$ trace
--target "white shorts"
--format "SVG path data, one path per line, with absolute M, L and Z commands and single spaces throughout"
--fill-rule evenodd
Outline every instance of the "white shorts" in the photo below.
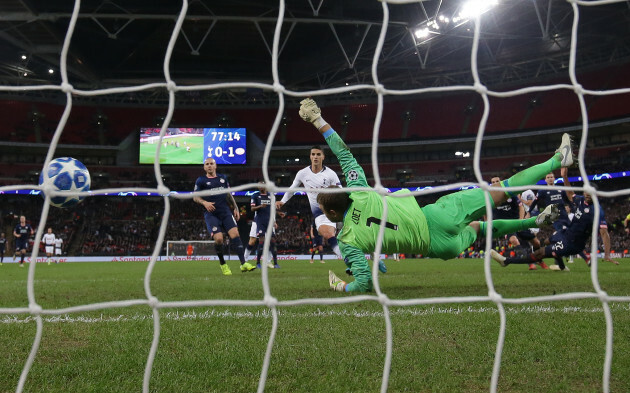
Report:
M 259 237 L 257 227 L 257 225 L 255 221 L 252 221 L 252 222 L 249 235 L 250 238 L 257 238 Z M 273 230 L 273 234 L 275 234 L 275 227 Z
M 257 232 L 257 225 L 255 221 L 252 221 L 251 227 L 249 235 L 250 238 L 256 238 L 258 237 Z
M 62 255 L 62 251 L 61 248 L 56 248 L 55 251 L 55 255 Z
M 54 246 L 49 246 L 47 245 L 46 244 L 45 249 L 46 254 L 52 254 L 54 251 Z
M 324 225 L 332 227 L 336 229 L 337 225 L 331 221 L 324 215 L 323 214 L 315 218 L 315 222 L 317 230 L 319 230 L 320 226 Z

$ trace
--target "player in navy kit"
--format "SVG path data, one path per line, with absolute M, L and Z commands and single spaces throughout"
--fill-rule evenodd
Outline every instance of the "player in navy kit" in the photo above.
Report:
M 224 192 L 224 193 L 202 196 L 194 196 L 193 201 L 204 206 L 204 217 L 208 232 L 215 242 L 215 249 L 220 262 L 221 271 L 225 275 L 232 275 L 231 271 L 224 258 L 223 251 L 224 238 L 223 231 L 226 231 L 236 249 L 241 265 L 240 269 L 243 273 L 257 268 L 244 260 L 244 249 L 239 234 L 236 221 L 240 218 L 239 209 L 232 195 Z M 197 178 L 194 190 L 195 192 L 208 190 L 221 190 L 229 188 L 228 180 L 223 176 L 216 173 L 217 167 L 216 161 L 212 158 L 207 158 L 204 162 L 204 170 L 206 174 Z
M 513 197 L 509 197 L 503 204 L 496 206 L 493 210 L 493 219 L 519 219 L 521 220 L 526 218 L 526 212 L 519 196 L 515 196 Z M 527 230 L 518 231 L 507 235 L 508 240 L 515 250 L 522 249 L 526 252 L 532 251 L 529 245 L 522 245 L 521 240 L 528 242 L 532 237 L 528 235 L 531 234 L 528 228 Z M 491 181 L 492 186 L 501 187 L 501 179 L 498 177 L 493 177 Z M 529 263 L 529 270 L 536 270 L 536 266 L 535 263 Z M 542 260 L 539 263 L 543 269 L 548 269 L 548 266 Z
M 319 253 L 320 259 L 320 263 L 325 263 L 323 259 L 323 238 L 317 231 L 316 225 L 314 221 L 310 228 L 310 235 L 312 243 L 312 252 L 311 256 L 310 263 L 314 263 L 314 257 L 316 253 Z
M 271 216 L 271 199 L 265 188 L 262 185 L 257 193 L 252 196 L 252 203 L 251 210 L 255 212 L 255 216 L 256 234 L 261 245 L 264 244 L 266 234 Z M 272 228 L 272 233 L 270 241 L 270 249 L 273 258 L 274 264 L 269 267 L 280 268 L 277 262 L 277 252 L 275 236 L 275 232 Z M 260 246 L 257 251 L 257 267 L 260 267 L 261 260 L 264 250 Z
M 554 270 L 570 271 L 564 264 L 563 257 L 578 254 L 584 250 L 588 239 L 591 235 L 593 222 L 595 218 L 595 207 L 591 195 L 586 193 L 582 196 L 575 195 L 571 190 L 566 194 L 573 200 L 574 210 L 574 214 L 573 218 L 565 228 L 556 232 L 549 238 L 548 245 L 539 249 L 528 255 L 521 255 L 514 258 L 506 258 L 492 250 L 491 253 L 493 259 L 503 266 L 511 264 L 520 264 L 540 261 L 544 258 L 554 258 L 557 264 L 550 268 Z M 600 215 L 598 218 L 600 230 L 607 252 L 605 259 L 609 261 L 610 240 L 604 215 L 604 211 L 600 207 Z M 565 184 L 570 185 L 567 178 L 565 178 Z
M 22 267 L 24 266 L 24 261 L 26 252 L 28 248 L 29 242 L 29 237 L 33 235 L 34 232 L 30 224 L 26 223 L 26 219 L 24 215 L 20 216 L 20 222 L 16 226 L 14 230 L 13 235 L 15 239 L 16 249 L 16 255 L 20 253 L 20 259 L 19 266 Z
M 251 197 L 250 209 L 254 212 L 254 219 L 251 224 L 248 243 L 246 247 L 244 255 L 246 260 L 248 260 L 250 255 L 253 251 L 257 256 L 257 250 L 260 242 L 259 239 L 259 233 L 257 223 L 257 217 L 261 208 L 255 206 L 260 205 L 259 200 L 259 194 L 266 193 L 264 186 L 264 184 L 260 184 L 257 191 L 252 194 Z M 282 218 L 286 216 L 286 213 L 276 210 L 277 215 Z M 275 237 L 275 230 L 278 224 L 274 223 L 273 233 Z M 259 183 L 265 183 L 260 181 Z M 264 236 L 263 239 L 264 242 Z M 259 268 L 261 267 L 257 266 Z
M 6 249 L 7 240 L 4 233 L 1 233 L 0 236 L 0 266 L 4 265 L 3 264 L 3 261 Z
M 567 227 L 570 222 L 567 209 L 572 205 L 572 197 L 573 193 L 568 194 L 566 191 L 562 190 L 540 189 L 542 190 L 538 190 L 537 197 L 531 207 L 532 209 L 538 207 L 539 211 L 543 211 L 548 205 L 558 205 L 560 213 L 560 217 L 554 222 L 553 226 L 556 231 L 562 230 L 563 228 Z M 550 186 L 554 186 L 556 178 L 554 174 L 551 172 L 545 176 L 545 182 Z M 568 180 L 563 174 L 564 185 L 567 185 Z M 564 175 L 565 171 L 562 172 Z

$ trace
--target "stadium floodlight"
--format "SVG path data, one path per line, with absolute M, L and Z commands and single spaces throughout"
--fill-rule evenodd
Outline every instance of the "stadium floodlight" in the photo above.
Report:
M 463 4 L 458 15 L 461 19 L 471 19 L 475 17 L 483 14 L 488 11 L 494 7 L 498 4 L 498 0 L 469 0 Z
M 416 45 L 421 45 L 440 35 L 445 35 L 457 28 L 465 24 L 470 20 L 487 12 L 499 4 L 499 0 L 467 0 L 460 5 L 454 12 L 440 12 L 436 18 L 429 19 L 419 24 L 413 31 Z
M 420 39 L 423 38 L 427 38 L 429 35 L 429 29 L 426 27 L 422 27 L 424 28 L 420 28 L 416 29 L 414 33 L 415 37 Z

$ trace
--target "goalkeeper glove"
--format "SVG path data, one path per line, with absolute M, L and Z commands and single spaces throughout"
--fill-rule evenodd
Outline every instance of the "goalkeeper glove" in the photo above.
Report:
M 312 123 L 318 130 L 328 124 L 321 116 L 321 110 L 313 99 L 308 98 L 303 100 L 302 99 L 299 113 L 300 117 L 305 121 Z
M 341 292 L 345 292 L 345 290 L 346 282 L 342 280 L 338 277 L 331 271 L 329 269 L 329 282 L 330 288 L 334 290 L 335 291 Z

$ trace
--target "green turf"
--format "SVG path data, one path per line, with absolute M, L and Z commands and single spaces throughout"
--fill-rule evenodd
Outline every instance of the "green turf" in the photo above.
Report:
M 338 305 L 298 305 L 278 307 L 278 324 L 265 391 L 274 392 L 376 392 L 380 390 L 385 354 L 385 323 L 382 306 L 372 300 Z M 161 337 L 151 376 L 150 392 L 256 392 L 272 324 L 271 311 L 263 306 L 165 308 L 160 310 Z M 152 310 L 147 306 L 131 306 L 45 317 L 42 342 L 25 384 L 25 392 L 141 392 L 145 365 L 153 336 Z M 393 357 L 388 392 L 488 392 L 499 330 L 497 306 L 490 302 L 389 307 L 393 328 Z M 592 299 L 507 305 L 507 329 L 498 392 L 601 392 L 606 328 L 601 303 Z M 36 266 L 34 289 L 36 302 L 47 310 L 111 301 L 146 298 L 143 280 L 148 264 L 143 262 L 111 263 L 72 263 Z M 222 276 L 216 262 L 158 262 L 149 281 L 152 295 L 169 302 L 210 299 L 260 300 L 264 297 L 260 271 L 240 274 L 237 262 L 230 262 L 234 276 Z M 390 299 L 402 299 L 462 296 L 484 296 L 488 293 L 481 260 L 408 260 L 399 262 L 388 261 L 389 273 L 380 276 L 381 289 Z M 580 259 L 570 266 L 572 272 L 527 271 L 527 266 L 492 267 L 495 289 L 506 298 L 593 291 L 589 269 Z M 269 271 L 271 295 L 280 301 L 351 297 L 328 290 L 327 272 L 330 267 L 343 277 L 341 261 L 311 264 L 306 261 L 281 261 L 282 269 Z M 14 392 L 34 339 L 37 324 L 28 314 L 0 314 L 0 392 Z M 611 303 L 614 327 L 614 355 L 610 384 L 612 393 L 630 391 L 630 307 L 628 303 Z M 0 268 L 0 308 L 27 307 L 26 269 L 8 263 Z M 611 296 L 630 296 L 630 265 L 624 261 L 618 266 L 602 262 L 599 272 L 601 287 Z

